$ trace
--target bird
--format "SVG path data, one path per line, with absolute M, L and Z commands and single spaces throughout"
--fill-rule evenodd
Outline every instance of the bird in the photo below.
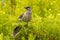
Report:
M 28 25 L 28 22 L 31 20 L 32 16 L 32 11 L 31 7 L 27 6 L 25 7 L 24 7 L 27 11 L 23 13 L 23 14 L 18 17 L 18 20 L 21 21 L 19 20 L 26 22 L 27 22 L 27 25 Z M 21 29 L 20 24 L 18 21 L 18 26 L 14 29 L 13 34 L 13 36 L 17 36 L 16 35 Z
M 31 7 L 27 6 L 25 7 L 24 7 L 27 11 L 18 17 L 18 19 L 24 21 L 25 22 L 29 22 L 31 20 L 32 16 L 32 11 Z

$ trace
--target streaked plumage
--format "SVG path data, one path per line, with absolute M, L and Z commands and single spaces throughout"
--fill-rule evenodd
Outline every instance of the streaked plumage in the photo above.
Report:
M 26 7 L 27 11 L 21 15 L 20 15 L 18 19 L 26 22 L 30 21 L 32 17 L 32 11 L 30 7 Z
M 18 19 L 24 21 L 25 22 L 29 22 L 31 20 L 32 16 L 32 11 L 30 7 L 26 7 L 24 8 L 28 10 L 27 11 L 18 17 Z M 21 28 L 19 24 L 14 30 L 13 32 L 13 36 L 14 36 L 19 32 Z

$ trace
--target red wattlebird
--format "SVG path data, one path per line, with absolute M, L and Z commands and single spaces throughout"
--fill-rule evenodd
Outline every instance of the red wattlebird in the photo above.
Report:
M 24 7 L 27 11 L 18 17 L 18 19 L 22 21 L 27 22 L 27 26 L 28 26 L 28 22 L 31 20 L 32 16 L 32 10 L 29 6 L 25 6 L 27 7 Z M 20 30 L 21 29 L 20 24 L 14 29 L 13 34 L 14 37 Z

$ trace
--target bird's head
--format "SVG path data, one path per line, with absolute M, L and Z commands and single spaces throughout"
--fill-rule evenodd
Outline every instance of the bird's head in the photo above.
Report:
M 23 8 L 28 9 L 26 10 L 31 11 L 31 7 L 27 6 Z

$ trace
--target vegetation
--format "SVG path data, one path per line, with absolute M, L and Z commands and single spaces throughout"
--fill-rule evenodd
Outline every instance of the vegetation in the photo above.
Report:
M 19 40 L 60 40 L 60 0 L 3 0 L 5 1 L 0 0 L 0 40 L 16 40 L 14 39 Z M 12 37 L 12 33 L 14 29 L 18 24 L 17 25 L 18 20 L 18 16 L 25 12 L 26 10 L 23 8 L 26 6 L 30 6 L 32 9 L 32 20 L 29 22 L 28 27 L 23 26 L 25 25 L 25 22 L 21 22 L 22 28 L 20 31 L 20 33 L 15 37 L 17 38 Z

